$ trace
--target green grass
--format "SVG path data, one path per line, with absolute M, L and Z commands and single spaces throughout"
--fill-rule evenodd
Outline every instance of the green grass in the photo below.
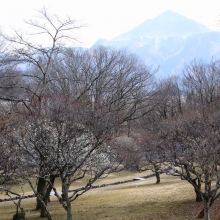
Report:
M 195 220 L 199 210 L 202 208 L 202 204 L 196 203 L 194 190 L 187 182 L 171 176 L 163 175 L 161 177 L 161 184 L 155 184 L 155 177 L 143 181 L 139 181 L 96 189 L 92 189 L 72 203 L 73 220 L 77 220 L 141 220 L 188 220 L 186 219 Z M 53 220 L 66 220 L 66 214 L 64 210 L 54 197 L 47 207 L 49 207 Z M 38 212 L 34 210 L 36 200 L 28 199 L 22 202 L 23 206 L 26 211 L 26 220 L 40 220 Z M 2 220 L 11 220 L 13 215 L 15 212 L 15 206 L 10 203 L 0 203 L 0 215 Z M 114 182 L 120 180 L 130 179 L 137 176 L 144 176 L 141 174 L 133 174 L 126 172 L 112 175 L 105 180 L 100 180 L 99 183 L 105 183 Z M 218 218 L 211 218 L 214 220 L 220 219 L 218 215 Z

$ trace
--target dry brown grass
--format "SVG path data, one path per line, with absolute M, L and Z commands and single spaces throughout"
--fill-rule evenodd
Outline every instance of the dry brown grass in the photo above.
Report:
M 155 177 L 142 181 L 138 181 L 114 186 L 110 186 L 98 189 L 91 190 L 72 203 L 73 219 L 80 220 L 149 220 L 188 220 L 186 219 L 197 220 L 196 216 L 202 207 L 201 202 L 200 204 L 195 202 L 195 194 L 192 187 L 186 182 L 173 177 L 172 176 L 162 175 L 161 184 L 155 185 Z M 54 197 L 49 204 L 49 209 L 54 220 L 62 220 L 66 219 L 66 214 L 62 207 L 58 203 Z M 24 209 L 27 211 L 26 216 L 26 220 L 40 220 L 39 213 L 34 210 L 35 202 L 32 198 L 23 202 Z M 11 220 L 13 215 L 15 212 L 15 205 L 0 203 L 0 219 L 5 220 Z M 100 180 L 99 184 L 113 182 L 115 181 L 129 179 L 135 176 L 141 176 L 141 174 L 122 173 L 120 176 L 116 175 L 111 175 L 107 180 Z M 212 219 L 215 220 L 220 219 L 217 215 L 218 211 L 218 202 L 213 209 Z

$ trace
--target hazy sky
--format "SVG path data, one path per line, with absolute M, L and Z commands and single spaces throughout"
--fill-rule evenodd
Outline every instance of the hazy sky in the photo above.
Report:
M 172 10 L 205 25 L 211 29 L 217 29 L 217 23 L 220 13 L 220 0 L 1 0 L 2 2 L 0 9 L 0 27 L 4 32 L 8 32 L 11 25 L 18 28 L 22 26 L 22 22 L 32 18 L 38 13 L 35 11 L 41 9 L 44 5 L 51 12 L 62 16 L 67 15 L 77 20 L 80 20 L 88 26 L 83 28 L 78 32 L 79 38 L 83 43 L 82 46 L 90 47 L 97 39 L 101 38 L 110 39 L 134 28 L 146 20 L 157 16 L 167 10 Z

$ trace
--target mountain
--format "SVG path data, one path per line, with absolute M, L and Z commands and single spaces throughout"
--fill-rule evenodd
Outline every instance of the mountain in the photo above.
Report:
M 158 75 L 165 77 L 172 74 L 180 74 L 184 63 L 188 63 L 195 58 L 205 60 L 209 60 L 213 57 L 216 58 L 220 57 L 220 32 L 212 31 L 205 26 L 181 15 L 172 11 L 166 11 L 155 18 L 147 20 L 138 26 L 131 30 L 116 37 L 109 41 L 104 39 L 99 39 L 95 44 L 115 47 L 116 48 L 127 48 L 132 52 L 137 53 L 147 64 L 152 65 L 155 67 L 161 66 Z
M 132 39 L 140 37 L 156 37 L 177 36 L 186 36 L 190 34 L 195 34 L 209 31 L 209 29 L 203 25 L 198 23 L 179 14 L 172 11 L 166 11 L 160 15 L 156 18 L 147 20 L 141 24 L 137 27 L 115 38 L 112 39 L 115 40 L 125 40 Z

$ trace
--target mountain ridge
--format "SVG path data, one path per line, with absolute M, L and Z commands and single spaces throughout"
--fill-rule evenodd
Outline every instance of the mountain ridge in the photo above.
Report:
M 181 74 L 181 69 L 185 63 L 189 63 L 191 60 L 196 59 L 207 61 L 213 58 L 220 58 L 220 32 L 210 30 L 205 26 L 173 11 L 166 11 L 155 18 L 147 20 L 135 28 L 116 37 L 111 40 L 99 39 L 94 45 L 99 45 L 110 46 L 116 48 L 126 48 L 130 51 L 135 53 L 140 56 L 141 59 L 148 64 L 156 68 L 160 65 L 160 69 L 156 75 L 164 77 L 174 74 Z M 162 26 L 164 30 L 160 30 Z M 153 27 L 148 26 L 153 24 Z

